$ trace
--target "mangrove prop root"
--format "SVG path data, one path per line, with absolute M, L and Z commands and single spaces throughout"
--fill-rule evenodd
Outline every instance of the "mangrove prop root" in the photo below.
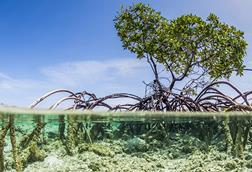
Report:
M 150 86 L 151 91 L 142 98 L 132 94 L 124 93 L 118 93 L 109 95 L 102 97 L 98 97 L 94 94 L 86 91 L 75 93 L 71 91 L 62 89 L 52 91 L 44 95 L 32 103 L 30 107 L 35 108 L 50 97 L 55 95 L 64 94 L 62 97 L 49 106 L 49 109 L 61 108 L 67 110 L 94 110 L 101 107 L 105 110 L 114 111 L 141 111 L 145 110 L 152 111 L 191 111 L 210 112 L 233 111 L 252 111 L 252 106 L 251 102 L 252 98 L 252 91 L 242 92 L 232 84 L 226 81 L 216 81 L 207 86 L 195 97 L 191 97 L 182 91 L 178 93 L 171 92 L 171 91 L 164 87 L 160 87 L 157 92 L 154 86 Z M 68 154 L 73 154 L 72 150 L 74 146 L 82 136 L 84 131 L 90 143 L 92 141 L 93 134 L 89 135 L 89 131 L 84 126 L 78 127 L 77 123 L 73 122 L 73 119 L 68 118 L 67 135 L 65 138 L 65 128 L 64 117 L 59 118 L 60 123 L 59 128 L 59 136 L 66 148 Z M 227 120 L 222 123 L 224 133 L 226 137 L 227 149 L 228 154 L 235 151 L 241 152 L 241 149 L 233 144 L 241 144 L 244 149 L 248 135 L 244 130 L 245 130 L 243 126 L 238 127 L 239 124 L 235 122 L 231 125 L 236 125 L 237 131 L 230 128 L 230 122 Z M 24 147 L 26 147 L 34 137 L 39 135 L 40 131 L 44 125 L 38 123 L 34 131 L 20 144 Z M 222 86 L 226 87 L 228 91 L 235 93 L 233 97 L 224 93 L 221 89 Z M 110 103 L 118 99 L 123 99 L 128 103 L 122 104 Z M 96 126 L 95 125 L 90 130 L 91 133 Z M 209 138 L 211 138 L 213 133 L 209 133 Z M 235 134 L 233 136 L 234 130 Z M 101 132 L 100 134 L 105 134 Z
M 189 111 L 212 112 L 235 111 L 241 111 L 243 112 L 252 111 L 252 91 L 242 92 L 232 84 L 226 81 L 218 81 L 212 83 L 204 88 L 195 98 L 188 95 L 181 91 L 180 93 L 174 93 L 162 86 L 157 91 L 154 86 L 149 94 L 142 98 L 132 94 L 124 93 L 117 93 L 98 98 L 95 94 L 86 91 L 75 93 L 71 91 L 63 89 L 55 90 L 44 95 L 32 103 L 30 108 L 35 108 L 52 96 L 64 93 L 64 96 L 49 106 L 49 109 L 55 109 L 60 107 L 66 110 L 94 110 L 102 107 L 106 110 L 113 111 L 141 111 L 145 110 L 152 111 Z M 12 146 L 12 152 L 16 170 L 21 172 L 23 167 L 19 155 L 21 151 L 34 150 L 38 148 L 31 149 L 31 146 L 36 146 L 42 132 L 42 130 L 46 124 L 40 116 L 35 117 L 36 126 L 31 133 L 22 138 L 18 148 L 15 135 L 14 120 L 14 116 L 10 115 L 8 125 L 3 124 L 0 135 L 0 172 L 4 171 L 4 149 L 5 139 L 8 131 L 10 131 L 10 138 Z M 247 120 L 243 123 L 244 121 L 225 119 L 222 123 L 222 128 L 226 139 L 227 153 L 232 154 L 242 159 L 244 158 L 244 151 L 247 141 L 251 139 L 249 133 L 251 126 L 251 121 Z M 103 129 L 109 126 L 103 125 L 93 125 L 89 131 L 83 124 L 77 122 L 74 117 L 67 116 L 68 125 L 66 131 L 67 135 L 65 137 L 65 118 L 61 116 L 59 119 L 60 123 L 59 128 L 59 136 L 63 143 L 68 154 L 73 156 L 75 146 L 79 141 L 84 140 L 84 132 L 89 142 L 92 143 L 92 137 L 96 135 L 95 133 L 89 133 L 96 129 L 95 127 L 101 127 L 99 135 L 104 135 Z M 226 94 L 221 90 L 221 86 L 225 86 L 231 92 L 235 93 L 236 95 L 232 97 Z M 128 103 L 120 104 L 111 103 L 111 100 L 116 100 L 118 99 L 123 99 Z M 131 126 L 127 126 L 121 127 L 127 130 L 132 129 Z M 161 126 L 161 131 L 167 131 L 167 129 Z M 207 137 L 212 138 L 212 130 Z M 36 159 L 40 159 L 44 157 L 41 153 L 41 158 L 34 158 Z M 208 129 L 203 126 L 203 130 Z M 28 158 L 21 158 L 25 160 Z
M 249 125 L 247 126 L 246 127 L 244 131 L 244 136 L 243 145 L 243 149 L 245 149 L 248 139 L 249 135 L 249 133 L 251 126 Z
M 25 149 L 30 143 L 30 142 L 38 139 L 40 135 L 41 131 L 44 127 L 46 124 L 44 123 L 37 123 L 37 125 L 35 129 L 28 135 L 25 136 L 20 143 L 20 147 L 21 149 Z
M 230 129 L 229 126 L 229 120 L 227 119 L 226 118 L 223 122 L 223 128 L 226 140 L 226 145 L 227 153 L 230 154 L 232 153 L 232 148 L 233 142 Z
M 0 172 L 3 172 L 5 168 L 4 163 L 4 150 L 5 138 L 7 133 L 9 129 L 9 122 L 7 125 L 2 127 L 0 141 Z
M 4 171 L 5 167 L 4 166 L 4 150 L 5 138 L 9 129 L 10 133 L 10 138 L 12 147 L 12 151 L 14 162 L 15 168 L 17 172 L 21 172 L 22 171 L 22 167 L 21 162 L 18 155 L 18 150 L 16 141 L 15 132 L 14 121 L 14 117 L 13 115 L 9 115 L 9 119 L 8 124 L 4 127 L 3 125 L 0 140 L 0 170 L 1 172 Z
M 72 117 L 68 116 L 68 120 L 67 135 L 66 144 L 65 142 L 66 146 L 65 145 L 66 149 L 66 150 L 69 155 L 73 155 L 74 154 L 73 152 L 75 145 L 77 142 L 77 132 L 76 134 L 77 128 L 77 123 L 74 119 L 74 117 Z
M 243 147 L 242 140 L 242 129 L 243 131 L 242 126 L 242 122 L 240 121 L 238 121 L 237 135 L 234 147 L 235 156 L 240 158 L 243 159 L 244 159 Z
M 31 104 L 30 108 L 34 108 L 47 99 L 51 96 L 56 95 L 63 93 L 68 95 L 61 98 L 51 105 L 49 109 L 55 109 L 59 107 L 66 102 L 74 102 L 70 105 L 61 107 L 68 110 L 88 109 L 93 110 L 93 109 L 102 107 L 111 111 L 129 111 L 140 110 L 163 111 L 222 111 L 228 109 L 230 111 L 237 110 L 252 111 L 251 101 L 252 91 L 242 93 L 240 90 L 230 83 L 226 81 L 218 81 L 212 83 L 206 87 L 194 98 L 188 96 L 182 92 L 180 93 L 175 93 L 171 92 L 166 88 L 162 88 L 157 91 L 156 92 L 154 87 L 150 95 L 146 95 L 143 99 L 135 95 L 126 93 L 118 93 L 98 98 L 95 94 L 84 91 L 83 92 L 75 93 L 71 91 L 62 89 L 53 91 L 48 93 L 41 97 Z M 238 95 L 231 97 L 221 91 L 220 86 L 229 87 L 227 88 Z M 115 99 L 123 99 L 131 103 L 119 104 L 109 104 L 110 100 L 114 100 Z
M 64 131 L 65 133 L 65 121 L 63 120 L 65 120 L 64 116 L 59 116 L 59 122 L 58 131 L 59 137 L 61 140 L 65 138 Z
M 9 116 L 10 120 L 9 119 L 10 127 L 10 138 L 12 146 L 12 151 L 15 167 L 17 172 L 21 172 L 22 171 L 22 167 L 20 159 L 18 155 L 19 155 L 16 141 L 15 133 L 14 120 L 14 116 L 12 115 Z
M 84 123 L 83 127 L 88 139 L 89 143 L 92 144 L 92 140 L 90 134 L 90 133 L 87 129 Z

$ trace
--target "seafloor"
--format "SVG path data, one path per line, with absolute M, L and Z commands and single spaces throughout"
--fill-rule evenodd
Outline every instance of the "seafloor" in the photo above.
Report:
M 215 172 L 222 171 L 252 171 L 252 145 L 251 140 L 249 140 L 244 151 L 244 159 L 238 158 L 226 153 L 225 147 L 226 147 L 224 136 L 221 132 L 212 137 L 211 141 L 205 141 L 196 134 L 185 130 L 172 130 L 164 134 L 159 130 L 139 134 L 119 133 L 115 134 L 118 128 L 114 127 L 114 131 L 110 130 L 106 131 L 106 137 L 98 137 L 90 143 L 88 141 L 84 141 L 75 145 L 71 155 L 66 151 L 65 146 L 62 141 L 58 136 L 58 124 L 53 122 L 48 122 L 45 127 L 38 143 L 27 150 L 28 158 L 24 168 L 24 172 L 67 172 L 71 171 L 76 172 L 81 171 L 85 172 L 98 171 L 104 171 L 111 172 L 115 171 L 136 172 L 144 171 L 146 172 L 155 171 L 180 172 L 191 171 L 200 172 L 211 171 Z M 14 163 L 12 155 L 11 142 L 7 134 L 4 148 L 5 166 L 6 171 L 14 171 Z M 22 137 L 31 132 L 34 127 L 31 123 L 16 123 L 15 129 L 18 142 Z M 178 128 L 183 126 L 179 125 Z

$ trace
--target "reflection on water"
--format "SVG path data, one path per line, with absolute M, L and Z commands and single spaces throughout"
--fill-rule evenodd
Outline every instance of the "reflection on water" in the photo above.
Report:
M 1 128 L 0 139 L 0 171 L 116 171 L 211 171 L 247 171 L 252 170 L 252 133 L 251 126 L 252 114 L 230 113 L 223 114 L 213 113 L 204 114 L 196 113 L 157 113 L 151 112 L 111 113 L 96 113 L 84 112 L 80 113 L 44 111 L 26 112 L 18 109 L 14 111 L 10 110 L 0 111 Z

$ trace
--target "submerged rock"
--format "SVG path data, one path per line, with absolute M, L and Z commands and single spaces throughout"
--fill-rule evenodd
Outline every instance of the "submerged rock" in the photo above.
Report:
M 48 138 L 53 139 L 58 137 L 58 134 L 50 131 L 50 132 L 47 133 L 48 137 Z
M 42 150 L 38 148 L 38 147 L 34 142 L 29 148 L 29 155 L 27 160 L 28 162 L 43 161 L 45 159 L 46 155 L 45 151 Z
M 250 161 L 247 161 L 246 166 L 248 168 L 252 168 L 252 160 L 248 160 Z
M 88 166 L 91 170 L 96 171 L 100 171 L 101 165 L 100 163 L 96 162 L 94 163 L 90 163 Z
M 96 154 L 102 156 L 108 156 L 113 157 L 115 155 L 114 151 L 111 150 L 110 147 L 100 144 L 81 144 L 78 149 L 78 152 L 81 153 L 85 152 L 86 151 L 94 152 Z
M 229 171 L 235 169 L 239 168 L 238 167 L 238 165 L 236 161 L 233 160 L 228 162 L 225 164 L 225 170 Z
M 49 156 L 44 159 L 44 163 L 45 163 L 47 167 L 60 166 L 62 166 L 64 163 L 64 161 L 60 159 L 55 155 L 51 155 Z
M 127 141 L 127 142 L 124 147 L 124 151 L 128 153 L 135 152 L 144 152 L 148 151 L 149 147 L 149 146 L 146 142 L 146 141 L 137 137 L 135 137 L 131 139 Z

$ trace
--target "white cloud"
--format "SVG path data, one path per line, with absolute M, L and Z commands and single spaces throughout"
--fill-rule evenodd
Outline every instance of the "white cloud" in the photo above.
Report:
M 10 85 L 9 81 L 13 80 L 8 76 L 2 73 L 0 73 L 0 88 L 1 90 L 0 91 L 8 90 L 11 89 L 12 85 Z
M 42 84 L 42 82 L 31 80 L 25 79 L 21 79 L 13 78 L 5 74 L 1 73 L 0 74 L 0 92 L 2 92 L 2 93 L 7 91 L 11 92 L 15 92 L 21 89 L 31 89 Z
M 42 74 L 45 76 L 50 83 L 71 89 L 80 90 L 85 90 L 96 93 L 98 96 L 102 96 L 113 93 L 118 92 L 127 92 L 139 95 L 144 95 L 144 86 L 142 81 L 150 81 L 152 78 L 152 74 L 146 61 L 142 60 L 125 58 L 120 59 L 112 59 L 100 61 L 91 60 L 72 62 L 63 63 L 45 67 L 41 69 Z
M 123 59 L 114 59 L 99 61 L 92 60 L 73 62 L 69 62 L 42 67 L 39 79 L 14 78 L 0 72 L 0 102 L 5 103 L 10 105 L 27 106 L 34 100 L 46 92 L 59 88 L 64 88 L 76 91 L 82 91 L 84 90 L 96 93 L 98 97 L 118 92 L 128 92 L 142 96 L 144 93 L 144 86 L 142 81 L 150 81 L 152 77 L 151 71 L 145 61 L 141 61 L 136 59 L 121 58 Z
M 42 68 L 42 73 L 47 76 L 49 80 L 71 86 L 75 86 L 81 83 L 94 83 L 104 81 L 102 82 L 118 81 L 121 77 L 122 79 L 135 77 L 140 71 L 146 70 L 147 66 L 143 61 L 132 59 L 109 59 L 111 60 L 99 61 L 92 60 L 85 61 L 71 62 L 59 64 Z
M 42 92 L 44 92 L 50 88 L 49 83 L 43 81 L 35 80 L 20 78 L 14 78 L 5 74 L 1 73 L 0 74 L 0 103 L 2 103 L 10 105 L 27 106 L 33 101 L 35 97 L 39 96 Z

